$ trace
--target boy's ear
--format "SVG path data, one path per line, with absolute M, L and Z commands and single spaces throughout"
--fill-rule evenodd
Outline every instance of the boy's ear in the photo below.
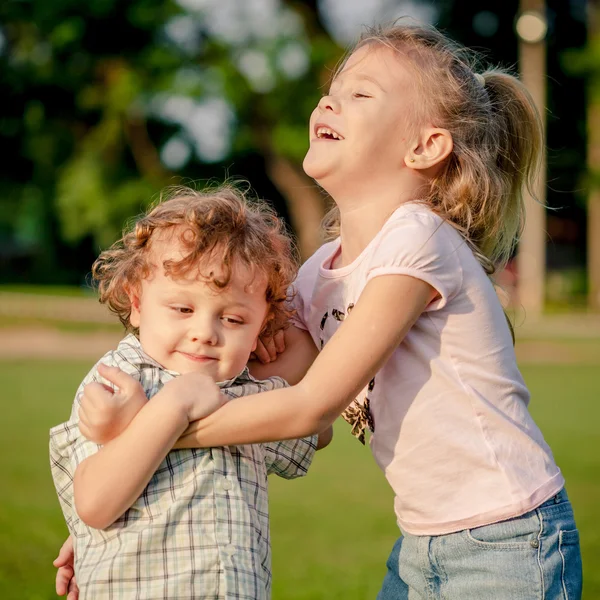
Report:
M 128 288 L 127 293 L 130 301 L 131 311 L 129 319 L 131 326 L 135 328 L 139 328 L 140 322 L 140 297 L 139 290 L 132 288 Z
M 438 166 L 449 156 L 453 149 L 453 141 L 452 136 L 447 129 L 429 127 L 422 130 L 419 137 L 405 158 L 405 165 L 410 168 L 418 170 L 423 170 Z

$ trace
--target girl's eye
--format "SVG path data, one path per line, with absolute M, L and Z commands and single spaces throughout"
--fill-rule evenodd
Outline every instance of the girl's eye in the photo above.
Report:
M 180 314 L 191 314 L 193 313 L 193 309 L 188 307 L 178 306 L 174 306 L 170 308 Z
M 371 96 L 362 93 L 356 92 L 353 95 L 353 97 L 358 98 L 370 98 Z

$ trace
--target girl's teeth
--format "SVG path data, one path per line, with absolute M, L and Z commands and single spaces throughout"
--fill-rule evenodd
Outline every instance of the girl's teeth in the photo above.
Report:
M 341 138 L 337 133 L 332 130 L 328 128 L 320 128 L 317 132 L 318 137 L 322 137 L 326 135 L 328 135 L 335 139 L 339 140 Z

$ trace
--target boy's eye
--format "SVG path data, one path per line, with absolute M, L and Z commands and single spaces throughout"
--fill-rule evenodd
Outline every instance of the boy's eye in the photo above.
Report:
M 353 97 L 358 98 L 370 98 L 371 96 L 359 92 L 355 92 L 354 94 L 353 92 Z
M 181 306 L 172 306 L 171 309 L 180 314 L 191 314 L 193 313 L 193 309 L 189 307 Z
M 221 318 L 223 319 L 222 320 L 228 323 L 238 325 L 242 325 L 245 323 L 240 319 L 235 317 L 225 316 Z

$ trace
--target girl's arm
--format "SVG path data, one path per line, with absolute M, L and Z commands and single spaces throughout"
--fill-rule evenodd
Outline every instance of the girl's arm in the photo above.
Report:
M 405 275 L 383 275 L 370 280 L 353 310 L 322 350 L 302 380 L 291 387 L 232 400 L 209 416 L 192 424 L 181 442 L 198 447 L 243 444 L 304 437 L 326 429 L 375 375 L 384 364 L 428 305 L 439 294 L 427 282 Z M 188 386 L 181 393 L 198 395 L 199 389 Z M 159 394 L 172 394 L 168 383 Z
M 194 372 L 184 384 L 206 389 L 201 399 L 186 403 L 182 395 L 177 392 L 181 378 L 177 378 L 169 384 L 175 398 L 166 398 L 155 395 L 138 413 L 123 433 L 103 446 L 97 452 L 80 463 L 76 469 L 73 482 L 75 507 L 80 518 L 90 527 L 101 529 L 108 527 L 128 509 L 141 494 L 156 470 L 191 420 L 200 418 L 223 403 L 220 391 L 208 377 Z M 96 393 L 110 393 L 109 389 L 95 388 Z

